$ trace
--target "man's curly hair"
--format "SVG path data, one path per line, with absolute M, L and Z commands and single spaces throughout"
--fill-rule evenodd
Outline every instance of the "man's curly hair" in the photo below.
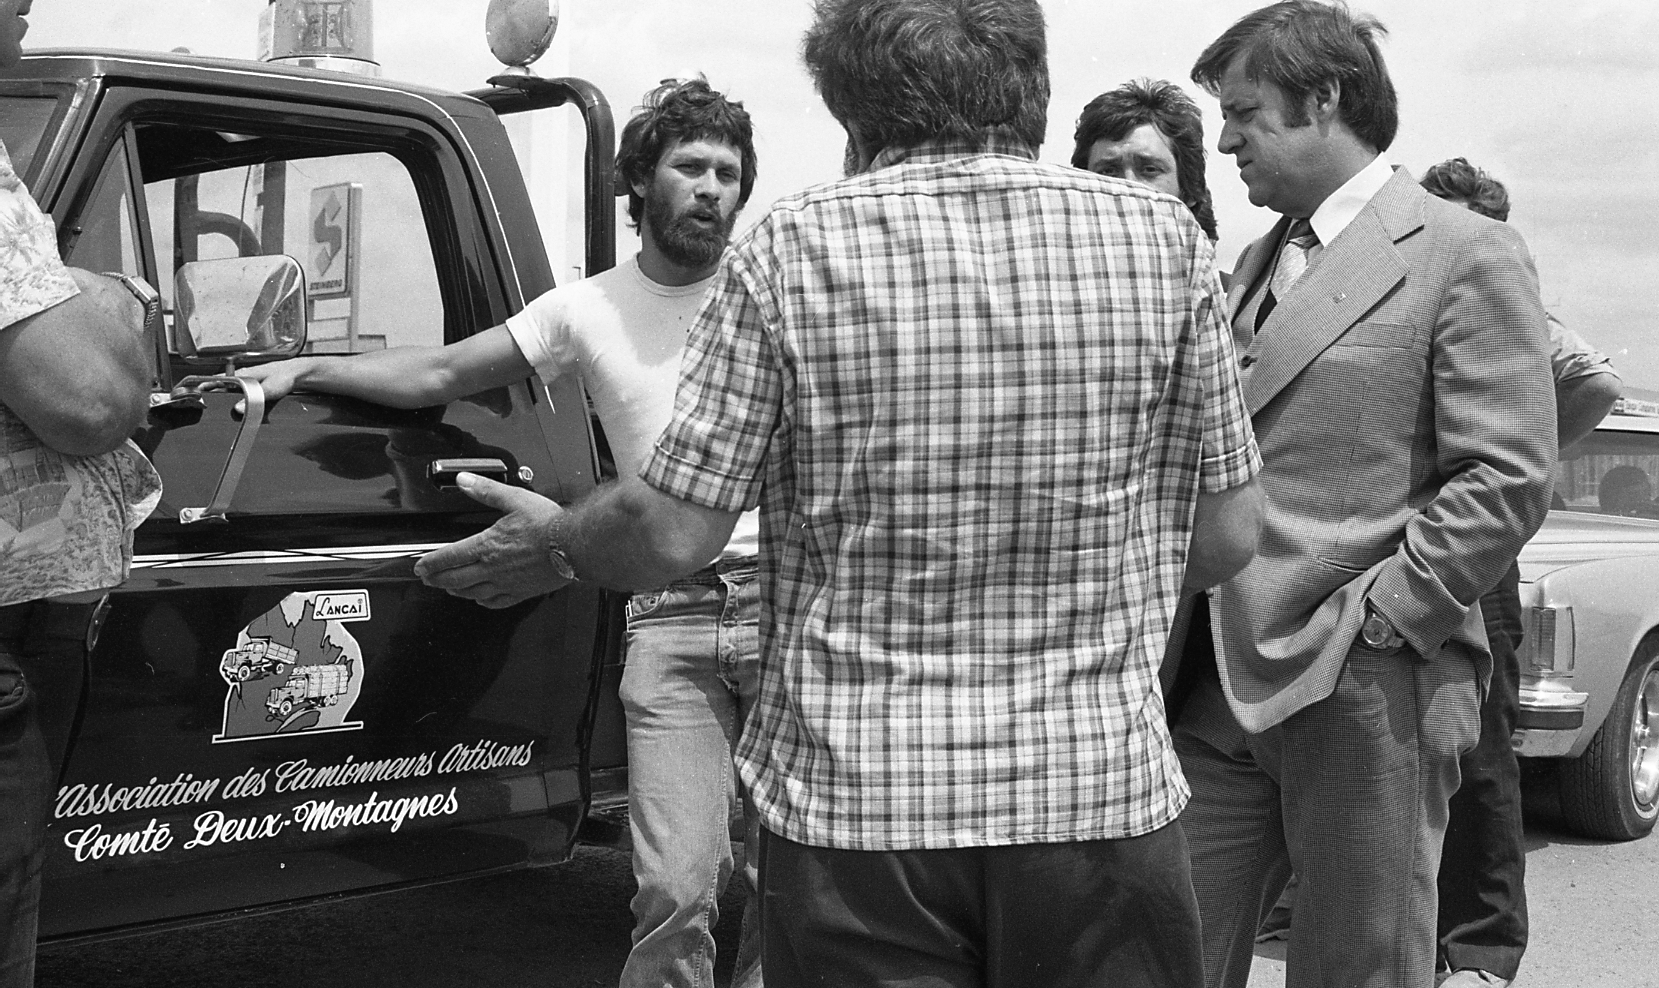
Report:
M 1432 166 L 1424 174 L 1420 183 L 1425 190 L 1438 198 L 1464 201 L 1474 211 L 1495 220 L 1506 221 L 1510 211 L 1510 202 L 1505 186 L 1487 172 L 1473 165 L 1464 157 L 1455 157 Z
M 1201 111 L 1179 87 L 1167 81 L 1139 78 L 1125 83 L 1094 98 L 1085 107 L 1077 123 L 1071 164 L 1086 169 L 1091 148 L 1100 140 L 1122 141 L 1143 124 L 1153 125 L 1170 145 L 1177 167 L 1176 176 L 1180 194 L 1211 241 L 1219 239 L 1211 194 L 1207 187 Z
M 617 194 L 629 196 L 628 214 L 634 227 L 642 218 L 643 200 L 634 190 L 635 183 L 648 183 L 664 152 L 688 141 L 709 140 L 727 144 L 739 151 L 741 160 L 739 208 L 748 201 L 756 178 L 757 164 L 751 119 L 741 102 L 733 101 L 711 88 L 702 77 L 686 80 L 668 79 L 643 96 L 641 106 L 623 128 L 616 160 Z

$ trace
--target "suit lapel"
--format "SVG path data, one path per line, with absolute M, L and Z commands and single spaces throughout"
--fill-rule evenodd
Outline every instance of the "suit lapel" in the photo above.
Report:
M 1250 414 L 1258 412 L 1314 359 L 1357 322 L 1402 281 L 1410 270 L 1394 244 L 1422 227 L 1422 203 L 1426 195 L 1406 171 L 1398 170 L 1334 242 L 1326 246 L 1316 263 L 1295 285 L 1269 316 L 1252 348 L 1257 362 L 1244 390 Z
M 1240 255 L 1232 273 L 1227 299 L 1228 322 L 1230 326 L 1237 319 L 1240 307 L 1244 302 L 1251 288 L 1262 275 L 1272 258 L 1275 246 L 1280 243 L 1290 222 L 1288 218 L 1281 217 L 1268 234 L 1249 245 Z

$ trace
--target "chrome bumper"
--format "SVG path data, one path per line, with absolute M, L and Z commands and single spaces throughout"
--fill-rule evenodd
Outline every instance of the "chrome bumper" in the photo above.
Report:
M 1512 743 L 1518 755 L 1525 757 L 1561 757 L 1569 753 L 1584 723 L 1588 694 L 1564 689 L 1559 685 L 1546 682 L 1521 686 L 1517 728 L 1512 737 Z

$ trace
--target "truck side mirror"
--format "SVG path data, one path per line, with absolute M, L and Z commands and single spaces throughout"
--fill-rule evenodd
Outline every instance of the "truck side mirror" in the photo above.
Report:
M 307 297 L 303 272 L 298 262 L 288 255 L 264 255 L 189 262 L 180 267 L 175 278 L 175 338 L 182 357 L 193 365 L 223 365 L 226 375 L 239 363 L 245 365 L 287 358 L 300 352 L 306 341 Z
M 551 43 L 559 22 L 559 8 L 557 0 L 492 0 L 486 12 L 486 39 L 492 52 L 507 69 L 504 76 L 534 76 L 528 66 L 543 55 Z

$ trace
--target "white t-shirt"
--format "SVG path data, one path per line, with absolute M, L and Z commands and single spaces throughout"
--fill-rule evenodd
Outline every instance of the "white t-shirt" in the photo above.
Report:
M 506 326 L 523 355 L 545 382 L 554 380 L 564 373 L 577 372 L 591 396 L 621 476 L 637 475 L 671 416 L 686 337 L 713 277 L 683 286 L 664 286 L 651 281 L 640 269 L 637 256 L 605 272 L 547 291 L 505 322 Z M 721 558 L 752 555 L 758 552 L 758 511 L 750 510 L 741 515 Z

